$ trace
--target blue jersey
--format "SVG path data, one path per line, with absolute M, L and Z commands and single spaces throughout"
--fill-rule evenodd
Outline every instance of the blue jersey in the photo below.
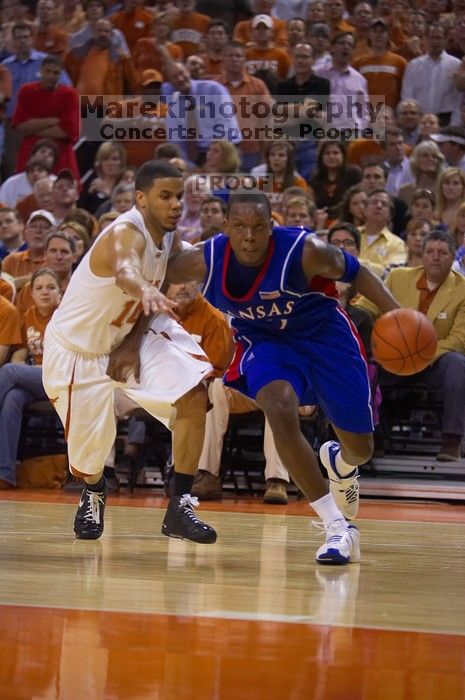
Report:
M 305 240 L 311 232 L 298 228 L 275 227 L 271 236 L 267 257 L 262 266 L 257 268 L 240 265 L 234 256 L 227 236 L 219 235 L 205 242 L 204 251 L 207 273 L 204 294 L 210 303 L 230 316 L 236 343 L 235 357 L 224 378 L 225 383 L 254 398 L 265 385 L 277 380 L 285 381 L 291 384 L 301 404 L 319 404 L 335 426 L 351 432 L 368 433 L 373 429 L 368 373 L 360 339 L 353 325 L 338 303 L 336 287 L 332 280 L 316 276 L 309 281 L 302 268 L 302 257 Z
M 227 236 L 220 235 L 206 241 L 204 251 L 208 273 L 203 293 L 210 303 L 230 315 L 237 339 L 257 332 L 273 335 L 282 331 L 307 335 L 317 333 L 320 326 L 334 314 L 337 303 L 337 292 L 333 281 L 316 277 L 309 282 L 302 268 L 301 262 L 305 240 L 310 233 L 307 229 L 274 227 L 266 259 L 247 293 L 239 298 L 233 296 L 227 288 L 228 267 L 233 264 L 239 275 L 248 275 L 250 268 L 241 265 L 235 260 Z

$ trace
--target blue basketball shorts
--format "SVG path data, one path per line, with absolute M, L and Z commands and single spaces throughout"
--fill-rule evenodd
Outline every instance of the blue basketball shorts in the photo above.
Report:
M 345 312 L 337 307 L 330 321 L 320 327 L 314 335 L 304 335 L 278 331 L 272 336 L 254 332 L 241 336 L 242 351 L 238 353 L 239 363 L 225 375 L 225 383 L 241 391 L 252 398 L 266 385 L 277 380 L 287 381 L 293 388 L 301 405 L 317 404 L 322 408 L 330 422 L 336 427 L 349 432 L 360 433 L 370 433 L 374 429 L 371 402 L 371 393 L 367 365 L 359 336 Z

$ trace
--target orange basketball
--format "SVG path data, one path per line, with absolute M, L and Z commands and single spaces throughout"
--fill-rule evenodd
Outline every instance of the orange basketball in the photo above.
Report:
M 415 310 L 401 308 L 391 311 L 378 318 L 374 325 L 372 335 L 372 349 L 375 360 L 385 369 L 393 374 L 405 376 L 415 374 L 426 368 L 434 357 L 437 346 L 437 337 L 436 332 L 432 324 L 425 315 Z

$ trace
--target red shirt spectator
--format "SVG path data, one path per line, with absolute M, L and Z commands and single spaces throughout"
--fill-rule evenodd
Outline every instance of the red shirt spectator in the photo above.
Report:
M 73 144 L 79 139 L 79 97 L 77 91 L 73 88 L 57 84 L 61 69 L 61 61 L 55 57 L 51 56 L 45 58 L 42 64 L 39 82 L 26 83 L 19 89 L 16 107 L 11 124 L 24 136 L 17 158 L 16 167 L 17 172 L 24 171 L 32 147 L 39 139 L 48 138 L 54 141 L 58 147 L 58 157 L 54 167 L 54 172 L 58 173 L 62 168 L 69 168 L 79 179 L 79 171 L 76 158 L 73 149 Z

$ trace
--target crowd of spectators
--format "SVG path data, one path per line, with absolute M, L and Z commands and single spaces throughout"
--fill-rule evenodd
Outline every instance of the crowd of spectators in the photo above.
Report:
M 175 164 L 185 175 L 184 211 L 178 228 L 187 246 L 223 231 L 226 200 L 235 182 L 266 189 L 276 225 L 305 226 L 356 255 L 384 280 L 401 304 L 421 310 L 434 324 L 440 340 L 435 361 L 421 376 L 407 380 L 442 388 L 445 397 L 443 438 L 438 460 L 459 460 L 465 417 L 465 7 L 463 0 L 405 0 L 369 2 L 348 0 L 87 0 L 0 0 L 0 272 L 0 488 L 11 488 L 15 482 L 16 439 L 11 430 L 25 404 L 40 394 L 40 349 L 45 325 L 78 263 L 100 231 L 135 203 L 135 169 L 149 158 L 164 158 Z M 218 402 L 209 418 L 213 434 L 223 434 L 229 412 L 246 409 L 216 381 L 214 394 Z M 267 474 L 276 502 L 285 502 L 286 476 L 267 433 Z M 198 489 L 200 497 L 218 497 L 219 446 L 206 445 L 201 469 L 211 491 Z M 355 313 L 359 324 L 372 323 L 378 312 L 366 301 L 341 288 L 341 302 Z M 89 132 L 83 107 L 91 98 L 104 107 L 94 132 Z M 409 382 L 381 373 L 380 386 Z

